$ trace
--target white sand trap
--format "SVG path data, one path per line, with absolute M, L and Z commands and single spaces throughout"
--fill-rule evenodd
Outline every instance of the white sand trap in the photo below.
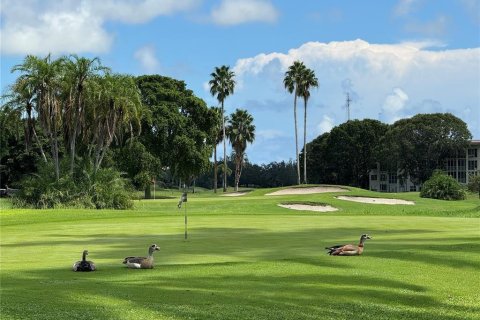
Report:
M 234 193 L 230 193 L 224 194 L 221 196 L 233 197 L 242 196 L 248 193 L 249 192 L 236 192 Z
M 320 187 L 298 188 L 290 188 L 281 190 L 266 194 L 267 196 L 274 195 L 292 195 L 311 194 L 322 193 L 337 192 L 341 192 L 350 191 L 347 189 L 338 187 L 322 186 L 324 187 Z
M 321 212 L 325 212 L 338 211 L 338 209 L 328 205 L 315 205 L 295 204 L 279 204 L 280 207 L 296 210 L 313 211 Z
M 374 204 L 380 204 L 395 205 L 399 204 L 404 205 L 412 205 L 416 204 L 412 201 L 403 200 L 399 199 L 383 198 L 373 198 L 365 197 L 345 196 L 338 196 L 337 199 L 339 199 L 349 201 L 365 203 Z

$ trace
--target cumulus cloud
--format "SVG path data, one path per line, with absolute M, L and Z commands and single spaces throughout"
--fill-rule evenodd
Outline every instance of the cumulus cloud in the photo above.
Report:
M 345 92 L 355 93 L 359 98 L 352 105 L 352 119 L 370 118 L 390 122 L 419 113 L 450 112 L 464 120 L 472 131 L 474 137 L 480 138 L 480 90 L 480 48 L 462 49 L 446 49 L 443 44 L 432 42 L 414 42 L 391 44 L 372 44 L 362 40 L 324 43 L 320 42 L 309 42 L 285 52 L 261 53 L 255 56 L 239 59 L 234 66 L 237 79 L 243 81 L 244 87 L 235 93 L 235 100 L 237 104 L 246 106 L 265 115 L 266 120 L 256 119 L 257 128 L 281 130 L 293 136 L 293 120 L 291 127 L 279 128 L 271 118 L 280 118 L 283 123 L 288 123 L 292 117 L 293 96 L 284 89 L 283 84 L 284 73 L 295 60 L 301 60 L 310 68 L 314 70 L 321 84 L 319 88 L 312 91 L 308 106 L 307 135 L 309 140 L 339 124 L 345 120 Z M 288 138 L 281 142 L 283 147 L 277 150 L 284 159 L 288 158 L 294 148 L 294 138 Z M 303 132 L 303 102 L 300 98 L 298 105 L 299 132 Z M 267 107 L 275 100 L 275 111 Z M 255 96 L 255 104 L 247 103 Z M 463 110 L 472 110 L 468 115 Z M 263 150 L 258 148 L 260 155 Z
M 153 46 L 149 45 L 148 45 L 138 49 L 134 54 L 134 58 L 141 64 L 143 70 L 147 72 L 148 73 L 154 73 L 158 72 L 159 64 L 155 54 L 155 50 Z
M 3 0 L 1 12 L 2 26 L 0 31 L 1 39 L 1 52 L 7 54 L 25 54 L 68 53 L 72 52 L 79 53 L 88 52 L 97 53 L 108 52 L 114 40 L 113 36 L 105 30 L 104 25 L 106 21 L 118 21 L 126 23 L 142 23 L 159 16 L 192 9 L 197 3 L 193 0 L 178 1 L 172 0 L 155 1 L 151 0 L 134 1 L 122 0 L 105 0 L 101 1 L 87 0 L 82 1 L 72 0 L 57 1 L 53 0 L 26 0 L 22 1 L 8 0 Z
M 217 24 L 226 26 L 242 24 L 248 22 L 266 22 L 271 23 L 276 21 L 279 14 L 275 7 L 267 0 L 223 0 L 218 7 L 216 7 L 212 10 L 211 15 L 212 21 Z

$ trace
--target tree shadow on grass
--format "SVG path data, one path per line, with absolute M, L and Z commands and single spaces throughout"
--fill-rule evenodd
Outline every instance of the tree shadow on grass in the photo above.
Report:
M 76 273 L 63 269 L 42 269 L 4 277 L 2 288 L 2 318 L 49 319 L 129 319 L 133 317 L 145 319 L 161 319 L 165 317 L 180 319 L 357 319 L 363 318 L 378 319 L 473 319 L 475 313 L 480 311 L 479 307 L 465 307 L 442 303 L 431 297 L 423 286 L 410 284 L 400 281 L 361 275 L 344 275 L 322 270 L 300 274 L 288 274 L 283 271 L 298 261 L 264 263 L 229 263 L 194 265 L 163 265 L 151 270 L 112 269 L 94 273 Z

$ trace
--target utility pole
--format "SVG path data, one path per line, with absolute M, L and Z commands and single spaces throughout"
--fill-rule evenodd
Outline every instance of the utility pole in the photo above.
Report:
M 347 96 L 346 101 L 347 117 L 347 121 L 351 120 L 350 119 L 350 104 L 352 101 L 349 96 L 349 94 L 347 91 L 346 96 Z

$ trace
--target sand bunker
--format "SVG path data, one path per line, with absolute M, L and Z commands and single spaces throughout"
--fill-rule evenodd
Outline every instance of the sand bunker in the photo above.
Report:
M 266 194 L 266 195 L 270 196 L 271 195 L 291 195 L 312 194 L 320 193 L 337 192 L 342 192 L 349 191 L 349 190 L 344 188 L 336 187 L 322 186 L 324 187 L 320 187 L 298 188 L 290 188 L 281 190 Z
M 381 198 L 358 197 L 352 196 L 338 196 L 337 199 L 364 203 L 375 204 L 380 204 L 395 205 L 399 204 L 404 205 L 413 205 L 416 204 L 412 201 L 403 200 L 399 199 Z
M 338 209 L 330 206 L 328 205 L 316 205 L 296 204 L 279 204 L 280 207 L 296 210 L 313 211 L 321 212 L 325 212 L 338 211 Z
M 222 196 L 232 197 L 241 196 L 242 196 L 248 193 L 249 192 L 234 192 L 236 193 L 231 193 L 223 194 Z

